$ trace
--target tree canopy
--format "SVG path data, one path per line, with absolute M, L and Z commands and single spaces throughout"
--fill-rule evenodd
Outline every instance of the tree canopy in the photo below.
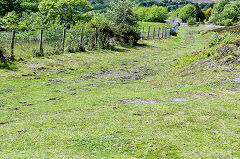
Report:
M 197 13 L 196 12 L 196 7 L 195 9 L 194 5 L 189 4 L 185 6 L 180 10 L 179 17 L 184 21 L 185 21 L 191 18 L 195 18 Z
M 87 11 L 87 10 L 92 8 L 92 7 L 88 2 L 87 0 L 42 0 L 39 5 L 39 10 L 46 15 L 50 19 L 58 19 L 63 25 L 63 22 L 65 26 L 68 26 L 74 23 L 81 15 L 80 13 L 83 12 Z

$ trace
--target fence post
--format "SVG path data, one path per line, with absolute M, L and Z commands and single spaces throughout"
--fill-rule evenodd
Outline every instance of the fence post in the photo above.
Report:
M 11 49 L 10 60 L 14 60 L 14 49 L 15 35 L 15 30 L 12 30 L 11 41 Z
M 153 33 L 153 39 L 154 41 L 155 32 L 155 28 L 154 26 Z
M 165 27 L 165 37 L 167 37 L 167 27 Z
M 63 32 L 62 45 L 63 53 L 64 51 L 65 43 L 66 31 L 64 27 Z
M 43 53 L 43 49 L 42 45 L 43 39 L 43 30 L 40 30 L 40 36 L 39 49 L 40 53 Z
M 142 33 L 141 38 L 143 41 L 144 36 L 143 38 L 144 34 L 143 36 L 144 32 L 144 27 L 142 27 Z
M 163 38 L 164 34 L 164 27 L 162 27 L 162 33 L 161 37 Z
M 150 27 L 151 26 L 148 27 L 147 38 L 149 39 Z
M 160 27 L 158 27 L 158 39 L 159 37 L 160 31 Z
M 81 30 L 80 41 L 82 47 L 83 45 L 83 27 Z
M 98 37 L 97 28 L 95 28 L 96 33 L 95 40 L 95 45 L 97 49 L 97 39 Z

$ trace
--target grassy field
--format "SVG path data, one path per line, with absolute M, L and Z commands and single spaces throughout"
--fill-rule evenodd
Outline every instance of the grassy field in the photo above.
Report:
M 118 47 L 114 50 L 97 50 L 80 53 L 58 55 L 41 58 L 31 58 L 27 60 L 18 61 L 8 67 L 1 65 L 0 74 L 0 158 L 240 158 L 239 149 L 240 132 L 239 115 L 240 109 L 239 72 L 240 68 L 239 64 L 221 65 L 215 60 L 193 58 L 192 53 L 205 48 L 213 33 L 201 35 L 196 28 L 181 27 L 177 37 L 170 37 L 166 39 L 143 41 L 136 47 L 132 48 Z

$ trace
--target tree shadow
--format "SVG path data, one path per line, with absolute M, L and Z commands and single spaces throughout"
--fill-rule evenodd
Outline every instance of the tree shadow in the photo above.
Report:
M 6 62 L 4 63 L 0 62 L 0 69 L 1 69 L 5 70 L 3 69 L 8 70 L 16 70 L 17 68 L 16 64 L 13 62 Z

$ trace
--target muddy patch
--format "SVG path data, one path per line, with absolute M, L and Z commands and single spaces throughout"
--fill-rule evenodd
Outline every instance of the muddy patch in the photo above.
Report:
M 156 101 L 148 99 L 149 100 L 145 100 L 138 99 L 134 100 L 120 100 L 120 104 L 122 105 L 126 105 L 133 104 L 131 105 L 142 104 L 147 104 L 151 103 L 149 104 L 158 103 Z

